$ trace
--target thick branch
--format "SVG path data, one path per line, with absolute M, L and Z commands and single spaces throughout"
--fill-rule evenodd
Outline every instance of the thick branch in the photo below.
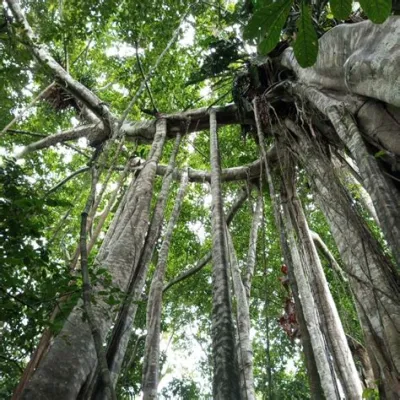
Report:
M 107 131 L 111 130 L 111 125 L 113 118 L 107 106 L 91 91 L 75 79 L 57 63 L 46 48 L 38 42 L 33 31 L 16 0 L 6 0 L 7 3 L 14 17 L 19 24 L 22 25 L 25 38 L 25 44 L 38 62 L 51 71 L 55 76 L 56 81 L 66 90 L 69 92 L 95 113 L 97 117 L 104 121 L 107 127 Z
M 95 146 L 106 140 L 107 136 L 102 124 L 88 124 L 63 132 L 54 134 L 29 145 L 25 147 L 19 155 L 21 157 L 31 152 L 49 147 L 61 143 L 83 137 L 88 139 L 91 146 Z M 167 138 L 175 138 L 178 132 L 185 134 L 209 129 L 208 107 L 204 107 L 183 112 L 163 115 L 167 122 Z M 152 120 L 144 121 L 125 122 L 121 128 L 121 135 L 125 135 L 125 140 L 134 142 L 136 141 L 140 144 L 152 143 L 156 130 L 156 119 Z M 239 123 L 237 115 L 237 108 L 233 103 L 227 105 L 213 108 L 218 115 L 219 126 L 235 124 Z M 252 116 L 249 114 L 246 124 L 253 124 Z

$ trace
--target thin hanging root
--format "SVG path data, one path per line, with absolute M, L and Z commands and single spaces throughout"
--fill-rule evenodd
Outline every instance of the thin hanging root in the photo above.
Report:
M 167 262 L 169 250 L 174 229 L 178 221 L 188 183 L 188 175 L 187 173 L 182 176 L 180 187 L 175 202 L 171 217 L 168 223 L 163 242 L 160 251 L 155 273 L 152 280 L 147 308 L 147 319 L 146 317 L 147 332 L 144 357 L 142 387 L 144 400 L 156 399 L 157 395 L 157 390 L 159 378 L 160 346 L 161 315 L 162 307 L 162 302 L 163 284 L 167 267 Z

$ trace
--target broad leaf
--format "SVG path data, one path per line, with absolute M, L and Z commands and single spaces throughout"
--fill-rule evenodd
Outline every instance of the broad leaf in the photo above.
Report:
M 332 11 L 335 18 L 343 20 L 347 18 L 350 14 L 352 10 L 352 5 L 353 1 L 351 0 L 331 0 L 330 2 L 330 6 Z
M 261 8 L 256 11 L 245 30 L 244 35 L 244 39 L 253 38 L 258 36 L 261 40 L 259 44 L 259 50 L 263 55 L 271 51 L 279 41 L 280 35 L 289 13 L 292 4 L 292 0 L 280 0 L 274 3 L 268 2 Z
M 365 12 L 370 20 L 375 23 L 383 23 L 387 19 L 391 12 L 392 2 L 391 0 L 359 0 L 360 4 L 362 8 Z
M 296 40 L 293 47 L 296 58 L 299 63 L 303 68 L 312 66 L 315 62 L 317 58 L 318 52 L 318 38 L 312 23 L 311 11 L 309 7 L 303 3 L 301 5 L 301 13 L 297 23 L 298 32 Z

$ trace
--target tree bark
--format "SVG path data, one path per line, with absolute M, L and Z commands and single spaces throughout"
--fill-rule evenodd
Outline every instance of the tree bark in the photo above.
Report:
M 293 177 L 289 176 L 284 180 L 285 188 L 287 195 L 287 206 L 291 217 L 292 223 L 297 239 L 299 252 L 303 262 L 302 267 L 310 285 L 322 324 L 322 330 L 328 345 L 332 358 L 337 376 L 340 381 L 344 394 L 346 398 L 355 400 L 360 398 L 362 394 L 362 387 L 358 375 L 335 304 L 328 286 L 324 272 L 311 235 L 308 226 L 300 200 L 297 195 Z M 304 308 L 304 303 L 301 299 Z
M 116 385 L 131 333 L 131 328 L 136 315 L 138 305 L 136 301 L 140 301 L 146 278 L 153 254 L 156 242 L 158 240 L 162 225 L 170 186 L 172 182 L 177 156 L 181 141 L 181 135 L 178 134 L 175 141 L 174 147 L 171 153 L 169 161 L 151 221 L 150 227 L 139 259 L 134 267 L 127 293 L 127 297 L 120 311 L 109 342 L 107 352 L 107 358 L 111 373 L 111 376 L 114 386 Z M 91 379 L 95 385 L 94 389 L 88 389 L 93 399 L 100 400 L 103 398 L 103 389 L 98 377 Z
M 82 320 L 81 301 L 72 311 L 59 335 L 55 338 L 54 342 L 22 394 L 21 399 L 65 400 L 76 400 L 84 384 L 96 366 L 96 356 L 90 330 L 87 323 Z M 137 179 L 136 184 L 131 186 L 123 209 L 120 213 L 117 226 L 111 227 L 108 232 L 95 262 L 96 267 L 100 266 L 106 268 L 113 277 L 113 285 L 125 291 L 132 268 L 140 253 L 148 227 L 149 213 L 153 183 L 156 173 L 156 167 L 162 152 L 163 145 L 165 140 L 166 124 L 164 120 L 160 120 L 153 145 L 153 152 Z M 111 307 L 102 300 L 101 296 L 97 295 L 97 304 L 93 306 L 93 311 L 98 322 L 99 331 L 103 341 L 112 322 Z M 95 294 L 102 289 L 100 284 L 93 288 Z
M 225 227 L 226 233 L 227 243 L 230 265 L 230 269 L 232 277 L 233 289 L 236 300 L 236 309 L 238 340 L 237 349 L 241 391 L 243 400 L 255 400 L 253 368 L 253 355 L 252 346 L 250 338 L 250 326 L 251 326 L 248 300 L 245 288 L 243 284 L 241 275 L 232 238 L 227 226 Z
M 188 183 L 188 177 L 186 173 L 182 178 L 181 184 L 176 199 L 159 254 L 158 262 L 156 268 L 152 281 L 149 294 L 149 298 L 147 306 L 147 316 L 146 318 L 147 332 L 144 357 L 142 386 L 143 398 L 145 400 L 157 399 L 157 389 L 159 380 L 160 364 L 160 338 L 161 322 L 162 300 L 163 286 L 167 265 L 168 254 L 173 231 L 178 220 L 179 215 Z
M 375 358 L 380 370 L 380 378 L 384 387 L 386 398 L 391 399 L 397 399 L 400 391 L 399 381 L 400 361 L 400 281 L 397 273 L 390 261 L 384 256 L 381 248 L 361 217 L 354 208 L 351 199 L 335 174 L 330 161 L 312 139 L 307 138 L 306 133 L 289 120 L 285 120 L 286 125 L 296 134 L 298 149 L 293 147 L 304 167 L 310 180 L 318 202 L 327 220 L 345 265 L 345 269 L 355 299 L 357 311 L 364 332 L 366 345 L 371 359 Z
M 261 217 L 262 213 L 263 199 L 261 192 L 258 192 L 257 200 L 256 205 L 254 212 L 250 231 L 249 242 L 245 275 L 243 280 L 243 284 L 245 288 L 246 292 L 246 296 L 249 303 L 250 295 L 252 279 L 254 274 L 254 270 L 256 262 L 257 240 Z
M 396 16 L 391 16 L 382 24 L 375 24 L 368 20 L 354 24 L 341 24 L 325 33 L 319 40 L 319 49 L 317 61 L 312 68 L 301 68 L 294 56 L 293 49 L 289 48 L 284 52 L 282 61 L 283 65 L 294 70 L 300 81 L 308 85 L 325 89 L 331 89 L 338 92 L 355 94 L 376 99 L 400 108 L 399 78 L 400 74 L 400 50 L 398 46 L 398 38 L 400 34 L 400 19 Z
M 284 215 L 281 214 L 280 208 L 286 200 L 287 196 L 283 190 L 280 197 L 277 196 L 272 177 L 270 165 L 265 146 L 265 142 L 264 135 L 260 118 L 260 100 L 256 97 L 253 101 L 253 106 L 261 156 L 262 161 L 265 167 L 265 172 L 272 204 L 275 224 L 279 233 L 280 244 L 282 253 L 288 269 L 288 273 L 290 280 L 290 284 L 294 298 L 296 307 L 296 316 L 298 317 L 301 334 L 301 340 L 306 363 L 312 399 L 318 400 L 324 398 L 324 391 L 322 387 L 322 378 L 318 372 L 318 366 L 322 363 L 317 363 L 317 358 L 314 354 L 313 344 L 310 332 L 306 322 L 306 317 L 300 300 L 300 296 L 297 281 L 294 272 L 294 263 L 300 261 L 296 252 L 294 260 L 291 254 L 291 250 L 289 244 L 289 238 L 284 221 Z
M 237 361 L 235 351 L 235 341 L 228 276 L 228 258 L 225 240 L 225 235 L 221 187 L 220 160 L 217 132 L 217 120 L 215 111 L 210 110 L 210 149 L 211 171 L 212 219 L 212 241 L 213 245 L 212 254 L 213 267 L 212 278 L 213 295 L 212 318 L 212 344 L 214 369 L 213 382 L 213 398 L 217 400 L 228 400 L 240 399 L 239 377 L 237 367 Z
M 330 356 L 321 329 L 321 322 L 317 311 L 317 307 L 314 300 L 310 283 L 304 271 L 304 262 L 299 251 L 294 234 L 295 230 L 291 222 L 290 212 L 287 203 L 287 197 L 283 194 L 282 198 L 283 220 L 286 238 L 287 236 L 292 265 L 301 303 L 306 326 L 310 337 L 311 346 L 324 394 L 327 399 L 340 399 L 335 374 L 331 365 Z
M 359 169 L 364 186 L 372 198 L 381 226 L 387 240 L 395 258 L 397 264 L 400 269 L 400 210 L 399 193 L 392 182 L 389 181 L 385 176 L 374 155 L 370 154 L 364 142 L 356 124 L 346 108 L 346 103 L 338 101 L 313 88 L 306 88 L 300 85 L 295 85 L 293 89 L 301 95 L 305 95 L 311 103 L 315 107 L 328 116 L 342 141 L 349 149 Z

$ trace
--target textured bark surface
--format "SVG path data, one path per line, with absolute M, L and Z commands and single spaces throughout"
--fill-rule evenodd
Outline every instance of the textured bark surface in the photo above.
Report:
M 293 124 L 289 124 L 290 128 L 297 131 L 299 150 L 298 154 L 309 177 L 321 208 L 326 217 L 342 258 L 346 266 L 345 271 L 347 275 L 355 298 L 357 310 L 365 336 L 366 344 L 370 357 L 376 359 L 380 372 L 379 378 L 383 384 L 387 399 L 396 399 L 399 392 L 400 344 L 400 287 L 398 274 L 383 253 L 378 243 L 354 208 L 351 199 L 335 174 L 330 161 L 313 141 L 307 138 L 302 131 L 293 129 Z
M 288 267 L 288 274 L 290 281 L 290 285 L 295 303 L 296 311 L 296 317 L 299 324 L 301 337 L 300 337 L 305 360 L 305 364 L 309 380 L 311 400 L 321 400 L 325 398 L 321 383 L 321 379 L 318 370 L 312 346 L 310 334 L 309 334 L 300 299 L 298 287 L 294 274 L 293 260 L 292 259 L 290 250 L 284 229 L 284 224 L 282 218 L 279 224 L 280 228 L 280 239 L 283 257 L 285 262 Z M 282 199 L 286 202 L 286 196 Z M 279 204 L 281 204 L 281 199 L 279 199 Z
M 80 302 L 72 311 L 65 323 L 63 328 L 32 378 L 22 395 L 21 399 L 64 399 L 73 400 L 77 398 L 85 382 L 96 366 L 96 355 L 90 330 L 87 323 L 82 318 L 82 303 Z M 113 285 L 125 291 L 133 263 L 139 256 L 148 227 L 149 211 L 157 163 L 161 155 L 165 137 L 165 121 L 159 120 L 159 128 L 154 141 L 152 155 L 139 175 L 135 185 L 131 185 L 118 219 L 118 224 L 109 229 L 101 249 L 96 259 L 96 265 L 107 268 L 113 279 Z M 111 324 L 110 306 L 102 301 L 98 295 L 97 302 L 93 309 L 101 336 L 103 340 Z M 93 293 L 102 288 L 96 286 Z
M 263 204 L 263 198 L 261 193 L 259 191 L 257 198 L 256 204 L 254 212 L 250 231 L 248 252 L 247 256 L 247 260 L 245 274 L 243 280 L 243 284 L 245 288 L 246 292 L 246 296 L 249 302 L 250 296 L 251 287 L 252 279 L 254 274 L 254 270 L 256 262 L 257 242 L 259 228 L 262 214 Z
M 324 242 L 318 233 L 311 231 L 310 230 L 310 234 L 313 241 L 316 247 L 321 250 L 324 255 L 330 264 L 332 269 L 335 270 L 342 280 L 347 281 L 347 279 L 344 272 L 338 263 L 326 244 Z
M 313 86 L 348 93 L 348 92 L 380 100 L 400 108 L 400 49 L 398 45 L 398 39 L 400 35 L 400 18 L 396 16 L 391 16 L 382 24 L 375 24 L 370 21 L 365 21 L 354 24 L 341 24 L 330 30 L 319 39 L 319 51 L 316 63 L 312 68 L 301 69 L 294 56 L 292 47 L 284 51 L 282 64 L 293 69 L 301 82 Z
M 229 289 L 228 272 L 229 264 L 225 240 L 225 223 L 223 213 L 220 170 L 220 159 L 218 143 L 216 113 L 211 109 L 210 114 L 210 148 L 211 170 L 212 219 L 212 241 L 213 245 L 212 256 L 213 269 L 212 276 L 213 295 L 212 318 L 212 329 L 213 373 L 213 398 L 217 400 L 229 400 L 240 399 L 239 379 L 235 349 L 234 325 L 232 319 L 231 301 Z
M 391 248 L 399 269 L 400 269 L 400 198 L 399 193 L 391 182 L 384 175 L 378 164 L 376 157 L 368 152 L 359 130 L 350 115 L 335 107 L 329 109 L 328 115 L 337 131 L 339 136 L 350 150 L 358 166 L 365 186 L 375 205 L 378 218 L 381 223 L 381 227 Z
M 56 144 L 84 137 L 88 138 L 89 142 L 93 146 L 103 142 L 108 138 L 102 123 L 97 123 L 80 126 L 73 129 L 51 135 L 31 144 L 27 145 L 18 156 L 21 157 L 32 152 L 52 146 Z M 167 138 L 173 138 L 182 131 L 182 126 L 186 127 L 186 133 L 198 132 L 209 128 L 208 106 L 183 112 L 163 115 L 163 118 L 167 119 Z M 156 132 L 156 126 L 157 120 L 149 120 L 145 121 L 127 121 L 121 126 L 120 133 L 124 136 L 126 141 L 131 141 L 143 144 L 152 143 Z M 240 123 L 237 116 L 237 107 L 233 104 L 229 104 L 225 106 L 213 107 L 218 114 L 220 126 Z M 253 124 L 252 116 L 250 114 L 246 124 Z
M 230 267 L 232 278 L 233 289 L 236 301 L 236 310 L 238 339 L 237 348 L 238 359 L 240 379 L 240 386 L 243 400 L 255 400 L 253 368 L 253 357 L 252 344 L 250 338 L 250 326 L 251 326 L 248 300 L 245 288 L 243 284 L 240 269 L 238 263 L 235 249 L 233 243 L 232 238 L 227 226 L 226 227 L 226 233 Z
M 300 200 L 297 195 L 295 186 L 293 181 L 290 178 L 285 180 L 286 188 L 288 199 L 288 208 L 292 219 L 292 223 L 297 239 L 299 252 L 303 262 L 302 266 L 305 274 L 309 281 L 310 286 L 322 324 L 322 330 L 330 352 L 337 376 L 340 381 L 344 394 L 346 398 L 355 400 L 360 398 L 362 394 L 362 388 L 354 362 L 345 335 L 336 306 L 333 299 L 320 261 L 310 232 L 308 226 Z M 304 301 L 301 299 L 304 308 Z
M 313 88 L 306 90 L 304 86 L 296 85 L 295 88 L 296 92 L 307 97 L 311 104 L 328 116 L 342 141 L 349 149 L 359 169 L 363 184 L 370 195 L 374 204 L 380 224 L 398 265 L 400 266 L 400 206 L 399 193 L 393 182 L 386 177 L 375 156 L 369 152 L 358 128 L 352 117 L 347 110 L 347 103 L 336 100 Z
M 182 177 L 180 187 L 175 202 L 171 217 L 168 223 L 164 239 L 159 254 L 158 262 L 156 268 L 151 284 L 147 306 L 147 314 L 146 321 L 147 331 L 143 367 L 143 376 L 142 383 L 143 399 L 146 400 L 156 399 L 160 368 L 160 337 L 161 323 L 162 297 L 164 280 L 167 267 L 167 262 L 169 249 L 173 232 L 178 220 L 179 215 L 188 183 L 188 177 L 185 173 Z
M 290 256 L 292 261 L 293 271 L 297 285 L 299 296 L 302 306 L 304 318 L 310 338 L 313 353 L 324 394 L 327 399 L 340 399 L 335 374 L 331 364 L 329 352 L 321 330 L 322 325 L 312 293 L 312 289 L 308 278 L 304 271 L 304 259 L 300 254 L 294 234 L 295 231 L 291 221 L 290 212 L 287 203 L 287 197 L 283 194 L 282 199 L 283 218 L 285 233 L 290 251 Z
M 279 232 L 281 250 L 289 270 L 290 284 L 296 304 L 296 313 L 300 325 L 303 350 L 306 360 L 306 366 L 312 395 L 312 399 L 324 399 L 324 391 L 322 387 L 322 378 L 317 370 L 323 361 L 317 362 L 317 358 L 314 354 L 312 337 L 306 322 L 306 317 L 300 299 L 300 295 L 296 278 L 294 271 L 294 263 L 299 263 L 298 251 L 294 255 L 294 260 L 290 251 L 296 251 L 296 248 L 290 249 L 288 233 L 286 232 L 286 228 L 283 217 L 280 210 L 282 203 L 287 201 L 287 197 L 284 191 L 279 198 L 276 193 L 273 180 L 267 151 L 265 147 L 265 140 L 260 118 L 260 102 L 258 98 L 254 98 L 253 103 L 254 113 L 261 155 L 261 160 L 264 165 L 270 196 L 273 208 L 275 224 Z M 324 380 L 330 384 L 328 378 Z M 307 310 L 309 317 L 310 315 L 309 310 Z
M 163 180 L 162 185 L 153 214 L 150 225 L 141 254 L 133 270 L 124 305 L 120 311 L 109 342 L 107 350 L 107 358 L 114 386 L 116 385 L 131 334 L 131 328 L 136 315 L 138 306 L 137 301 L 141 300 L 141 296 L 153 254 L 156 242 L 159 236 L 162 224 L 169 191 L 175 166 L 176 159 L 181 141 L 181 135 L 178 133 Z M 93 389 L 89 391 L 92 398 L 98 400 L 103 399 L 103 387 L 97 376 L 92 379 L 94 385 Z

